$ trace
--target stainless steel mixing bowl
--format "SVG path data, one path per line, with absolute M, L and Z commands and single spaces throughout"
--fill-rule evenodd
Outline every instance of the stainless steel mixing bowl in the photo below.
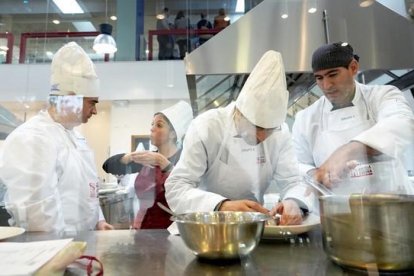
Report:
M 218 211 L 216 212 L 196 212 L 177 215 L 172 218 L 177 224 L 180 235 L 187 246 L 193 253 L 199 257 L 209 259 L 233 259 L 243 257 L 247 255 L 256 247 L 260 240 L 264 227 L 265 221 L 272 217 L 261 213 L 251 212 L 228 212 Z

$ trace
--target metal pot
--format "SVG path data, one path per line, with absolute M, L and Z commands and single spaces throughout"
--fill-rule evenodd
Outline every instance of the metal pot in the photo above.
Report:
M 340 265 L 354 267 L 362 269 L 377 269 L 383 271 L 391 271 L 410 270 L 414 269 L 414 195 L 368 194 L 354 194 L 350 196 L 338 196 L 332 195 L 319 197 L 324 248 L 326 253 L 332 260 Z

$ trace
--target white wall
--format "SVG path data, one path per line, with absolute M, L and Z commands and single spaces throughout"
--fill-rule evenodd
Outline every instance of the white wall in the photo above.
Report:
M 138 101 L 130 102 L 125 106 L 121 106 L 116 103 L 112 104 L 111 120 L 110 125 L 110 145 L 109 154 L 112 155 L 119 153 L 131 152 L 131 135 L 149 135 L 153 114 L 176 103 L 179 100 L 149 100 L 147 101 Z
M 147 61 L 133 62 L 122 62 L 96 63 L 96 70 L 101 83 L 100 100 L 116 100 L 121 99 L 138 100 L 171 99 L 184 98 L 188 97 L 188 90 L 186 82 L 185 73 L 184 62 L 180 60 L 172 61 L 159 61 L 151 62 Z M 41 101 L 46 100 L 50 89 L 49 81 L 50 75 L 50 64 L 10 64 L 10 65 L 0 65 L 0 101 L 20 101 L 24 100 Z

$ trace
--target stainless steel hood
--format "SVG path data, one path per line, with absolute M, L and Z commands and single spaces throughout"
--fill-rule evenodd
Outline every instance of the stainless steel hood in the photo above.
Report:
M 186 71 L 188 75 L 229 74 L 248 74 L 265 51 L 271 49 L 281 52 L 284 60 L 286 72 L 311 72 L 310 61 L 312 52 L 326 41 L 328 35 L 330 42 L 341 41 L 348 41 L 354 48 L 361 58 L 361 69 L 389 69 L 410 68 L 414 67 L 414 25 L 412 21 L 399 15 L 391 10 L 376 2 L 368 8 L 361 8 L 357 0 L 265 0 L 242 17 L 186 57 Z M 308 13 L 308 8 L 316 1 L 317 12 L 312 14 Z M 289 17 L 282 20 L 281 15 L 283 11 L 287 11 Z M 328 14 L 324 21 L 323 10 Z M 328 23 L 326 35 L 324 22 Z

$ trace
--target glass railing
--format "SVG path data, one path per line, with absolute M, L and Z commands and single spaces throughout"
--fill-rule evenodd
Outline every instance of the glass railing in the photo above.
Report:
M 170 59 L 183 57 L 177 53 L 179 49 L 177 42 L 177 37 L 182 36 L 189 38 L 189 46 L 186 52 L 191 52 L 201 44 L 199 38 L 203 36 L 214 35 L 224 26 L 220 27 L 218 17 L 227 25 L 234 23 L 246 12 L 261 2 L 262 0 L 243 1 L 237 0 L 215 1 L 194 0 L 158 1 L 151 0 L 131 1 L 110 0 L 102 1 L 83 0 L 80 6 L 82 10 L 77 13 L 64 13 L 54 1 L 22 1 L 11 4 L 10 1 L 0 1 L 0 63 L 45 63 L 50 62 L 50 58 L 59 47 L 68 40 L 74 40 L 87 49 L 92 48 L 94 38 L 99 31 L 99 24 L 104 23 L 110 23 L 113 27 L 112 35 L 117 42 L 118 52 L 110 57 L 95 56 L 91 51 L 91 57 L 97 61 L 125 61 L 158 59 L 158 53 L 160 48 L 157 35 L 168 35 L 172 37 L 172 46 L 173 54 Z M 189 25 L 183 29 L 178 23 L 180 13 Z M 167 24 L 167 28 L 161 28 L 156 24 L 160 17 Z M 201 13 L 209 24 L 201 22 Z M 168 8 L 168 13 L 163 13 L 164 8 Z M 218 16 L 219 10 L 222 15 Z

